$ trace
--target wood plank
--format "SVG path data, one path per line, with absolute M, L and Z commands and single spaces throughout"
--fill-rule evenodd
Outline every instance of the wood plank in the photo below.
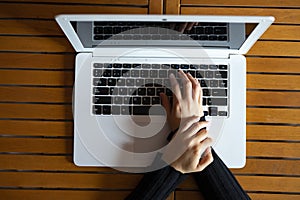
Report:
M 247 115 L 246 113 L 247 118 L 247 122 L 264 123 L 282 123 L 299 124 L 300 118 L 300 109 L 293 109 L 273 108 L 247 108 Z
M 70 154 L 73 152 L 72 147 L 72 139 L 56 138 L 20 138 L 6 137 L 2 137 L 0 140 L 0 152 L 7 152 L 30 153 L 57 154 Z M 300 158 L 300 152 L 298 151 L 300 144 L 291 142 L 287 143 L 279 142 L 247 142 L 247 156 L 252 157 L 264 157 L 275 158 L 279 157 L 286 158 Z
M 16 18 L 24 18 L 47 19 L 53 19 L 57 15 L 62 13 L 65 14 L 112 14 L 148 14 L 148 8 L 138 7 L 117 6 L 89 5 L 85 5 L 75 4 L 71 6 L 67 4 L 38 4 L 16 3 L 2 3 L 1 6 L 2 12 L 0 12 L 0 18 L 9 18 L 7 19 Z
M 300 42 L 288 42 L 268 41 L 259 41 L 254 44 L 254 45 L 249 51 L 247 54 L 247 55 L 258 56 L 288 56 L 299 57 L 300 55 Z
M 166 0 L 166 14 L 176 14 L 176 15 L 180 14 L 180 0 Z
M 72 139 L 56 138 L 52 139 L 46 138 L 48 139 L 40 138 L 20 138 L 4 137 L 0 137 L 0 152 L 8 152 L 29 153 L 37 153 L 58 154 L 72 154 L 73 150 L 72 147 L 73 143 Z
M 4 86 L 0 86 L 0 102 L 42 102 L 63 103 L 72 103 L 72 98 L 73 88 L 50 88 L 28 87 L 16 87 Z
M 73 172 L 96 172 L 94 173 L 101 172 L 112 172 L 116 173 L 118 171 L 114 169 L 106 167 L 79 167 L 74 164 L 71 156 L 58 156 L 50 155 L 52 156 L 42 155 L 14 155 L 0 154 L 0 169 L 7 170 L 27 170 L 34 171 L 32 170 L 41 171 L 45 171 L 66 172 L 64 171 Z
M 1 70 L 0 79 L 0 84 L 19 85 L 32 85 L 63 86 L 72 86 L 74 80 L 73 75 L 74 75 L 73 71 L 50 71 L 30 70 Z
M 296 106 L 300 107 L 300 92 L 278 92 L 258 91 L 247 91 L 247 105 L 250 106 Z
M 272 25 L 262 36 L 260 39 L 271 40 L 300 40 L 300 38 L 299 34 L 295 34 L 295 33 L 300 32 L 300 28 L 299 26 L 281 25 Z
M 28 104 L 12 104 L 7 103 L 3 104 L 0 104 L 0 118 L 4 118 L 5 119 L 9 118 L 16 119 L 40 119 L 47 120 L 45 119 L 52 120 L 71 120 L 73 119 L 72 106 L 70 105 L 60 105 Z
M 148 5 L 148 1 L 146 0 L 112 0 L 114 1 L 108 0 L 101 0 L 101 2 L 98 1 L 100 0 L 65 0 L 64 3 L 73 4 L 81 4 L 79 3 L 86 4 L 107 4 L 109 5 L 114 4 L 119 5 L 117 4 L 134 5 Z M 36 3 L 34 2 L 41 3 L 39 2 L 48 3 L 62 3 L 62 1 L 60 0 L 18 0 L 14 2 L 29 2 Z
M 8 36 L 0 36 L 0 39 L 1 47 L 0 51 L 13 51 L 34 52 L 65 52 L 74 53 L 73 47 L 72 46 L 69 42 L 67 38 L 44 37 L 28 37 Z
M 0 128 L 1 126 L 0 133 L 2 135 L 8 135 L 29 136 L 39 136 L 56 137 L 60 136 L 69 137 L 73 136 L 73 124 L 72 122 L 50 121 L 33 121 L 25 120 L 27 121 L 17 120 L 0 120 Z
M 262 176 L 236 176 L 237 179 L 243 188 L 245 190 L 249 192 L 253 191 L 268 192 L 293 192 L 298 193 L 298 192 L 300 185 L 300 181 L 298 177 L 282 177 Z M 198 189 L 198 188 L 195 181 L 192 177 L 189 177 L 188 179 L 181 184 L 177 187 L 184 190 L 188 189 L 192 189 L 194 190 Z
M 248 123 L 247 128 L 247 140 L 280 140 L 285 141 L 283 140 L 290 141 L 300 141 L 300 127 L 298 126 L 283 126 L 263 125 L 249 125 Z
M 291 9 L 269 8 L 239 8 L 241 7 L 234 8 L 230 7 L 226 8 L 222 7 L 183 7 L 182 5 L 181 10 L 181 14 L 193 15 L 197 14 L 200 15 L 229 15 L 242 16 L 246 14 L 252 16 L 274 16 L 276 19 L 275 23 L 295 24 L 299 24 L 300 13 L 300 9 Z
M 247 88 L 250 89 L 265 89 L 284 90 L 300 90 L 300 80 L 298 75 L 283 75 L 257 74 L 247 74 Z
M 256 174 L 281 175 L 287 175 L 296 176 L 300 175 L 300 170 L 298 166 L 300 165 L 300 160 L 285 160 L 257 159 L 247 159 L 245 168 L 239 169 L 231 169 L 231 171 L 235 174 L 240 174 L 238 175 L 247 174 Z
M 0 53 L 0 68 L 12 68 L 43 69 L 74 69 L 75 62 L 75 55 L 70 54 L 66 55 L 54 54 L 42 54 L 20 53 L 2 53 L 4 52 Z
M 64 173 L 55 173 L 33 172 L 0 172 L 1 179 L 0 180 L 0 185 L 3 187 L 17 186 L 18 187 L 33 187 L 56 188 L 54 189 L 61 188 L 83 188 L 106 189 L 112 190 L 125 189 L 132 189 L 135 187 L 142 176 L 141 174 L 104 174 Z
M 280 157 L 291 158 L 295 158 L 299 159 L 300 157 L 300 153 L 299 149 L 300 147 L 300 143 L 296 143 L 270 142 L 247 142 L 246 147 L 247 156 L 251 156 L 268 157 Z
M 163 7 L 164 1 L 162 0 L 149 0 L 149 14 L 163 14 L 164 10 L 163 12 Z
M 60 36 L 64 36 L 64 34 L 58 25 L 54 20 L 50 21 L 28 19 L 26 20 L 0 20 L 0 33 L 2 34 L 23 35 L 43 35 Z
M 300 195 L 294 194 L 272 194 L 264 193 L 266 194 L 262 193 L 248 193 L 252 200 L 283 200 L 281 199 L 288 200 L 298 200 L 300 197 Z
M 37 189 L 33 190 L 29 189 L 30 190 L 22 189 L 1 189 L 0 191 L 2 199 L 24 199 L 25 196 L 27 200 L 28 199 L 33 200 L 38 200 L 42 199 L 45 200 L 62 199 L 83 200 L 92 200 L 105 199 L 118 200 L 123 199 L 131 192 L 129 191 L 118 191 L 117 189 L 112 191 L 91 191 L 85 190 L 87 191 L 75 190 L 49 190 Z
M 300 73 L 299 65 L 300 61 L 300 58 L 271 58 L 247 57 L 247 72 L 261 72 L 280 73 Z
M 263 1 L 257 0 L 238 1 L 232 0 L 216 0 L 212 1 L 208 0 L 200 0 L 202 1 L 194 0 L 181 0 L 181 4 L 182 6 L 187 5 L 206 6 L 239 6 L 248 7 L 246 6 L 265 7 L 294 7 L 298 8 L 300 5 L 299 1 L 297 0 L 282 1 L 274 0 Z

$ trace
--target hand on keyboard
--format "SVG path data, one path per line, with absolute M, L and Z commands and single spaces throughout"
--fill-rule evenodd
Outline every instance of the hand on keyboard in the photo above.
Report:
M 188 118 L 194 116 L 199 117 L 203 116 L 202 97 L 202 90 L 200 85 L 197 79 L 193 78 L 189 73 L 185 74 L 182 70 L 179 70 L 179 75 L 181 79 L 182 83 L 182 93 L 180 87 L 180 85 L 172 73 L 170 76 L 170 80 L 173 93 L 173 98 L 172 107 L 166 95 L 161 93 L 162 104 L 166 111 L 167 115 L 167 119 L 172 131 L 176 130 L 179 126 L 180 122 L 180 119 Z

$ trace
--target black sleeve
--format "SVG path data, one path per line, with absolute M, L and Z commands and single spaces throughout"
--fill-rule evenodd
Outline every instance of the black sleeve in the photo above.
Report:
M 193 173 L 194 178 L 195 178 L 201 192 L 205 198 L 209 200 L 249 200 L 250 198 L 240 185 L 232 173 L 218 156 L 212 148 L 212 153 L 214 158 L 213 162 L 201 172 Z
M 184 180 L 187 176 L 177 171 L 173 168 L 169 166 L 167 166 L 163 168 L 152 172 L 145 173 L 145 174 L 133 192 L 127 197 L 126 196 L 126 200 L 162 200 L 166 199 L 173 190 L 175 190 L 176 186 Z

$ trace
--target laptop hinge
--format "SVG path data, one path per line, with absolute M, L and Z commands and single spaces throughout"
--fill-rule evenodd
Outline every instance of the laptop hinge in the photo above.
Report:
M 122 47 L 118 48 L 114 47 L 115 48 L 109 47 L 103 47 L 101 48 L 95 48 L 93 52 L 92 51 L 93 57 L 123 57 L 121 56 L 130 57 L 138 57 L 143 58 L 147 57 L 156 58 L 209 58 L 229 58 L 230 50 L 226 49 L 207 49 L 203 48 L 183 47 L 179 48 L 169 47 Z

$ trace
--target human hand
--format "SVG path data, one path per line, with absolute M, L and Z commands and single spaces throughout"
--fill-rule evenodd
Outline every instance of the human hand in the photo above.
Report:
M 166 148 L 165 152 L 162 157 L 163 160 L 169 164 L 176 170 L 182 173 L 188 173 L 201 171 L 207 167 L 213 160 L 213 158 L 210 147 L 212 143 L 212 139 L 207 137 L 208 135 L 207 130 L 203 129 L 209 124 L 205 121 L 199 122 L 198 123 L 199 117 L 191 117 L 186 119 L 182 126 L 178 130 L 176 134 L 172 140 Z
M 197 79 L 193 78 L 190 74 L 186 74 L 181 70 L 178 71 L 179 75 L 182 81 L 182 93 L 178 82 L 173 74 L 170 75 L 170 80 L 173 93 L 173 98 L 172 107 L 168 98 L 165 94 L 161 93 L 160 95 L 162 100 L 162 106 L 165 108 L 167 116 L 167 120 L 172 131 L 175 131 L 179 126 L 181 119 L 189 118 L 187 117 L 195 116 L 199 117 L 203 116 L 202 97 L 202 90 L 200 85 Z

